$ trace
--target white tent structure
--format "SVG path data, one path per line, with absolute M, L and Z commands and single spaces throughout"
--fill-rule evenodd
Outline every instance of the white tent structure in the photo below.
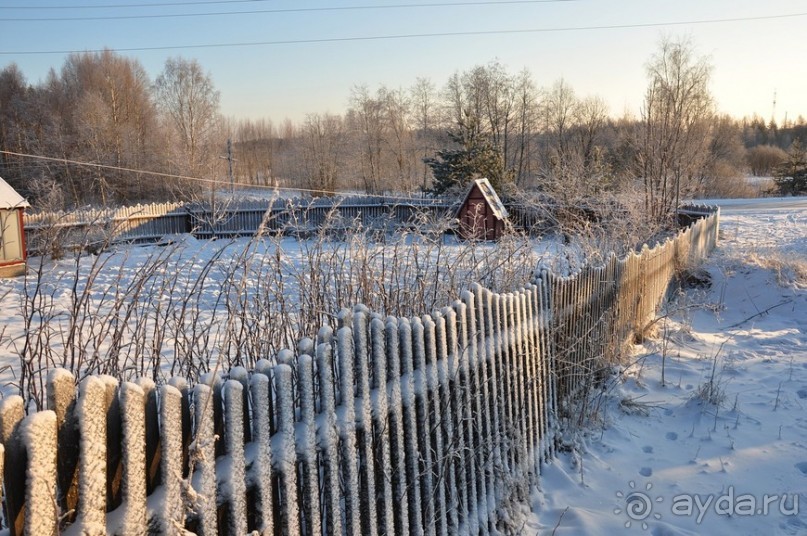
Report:
M 31 205 L 0 177 L 0 277 L 14 277 L 25 273 L 27 256 L 23 218 L 24 210 Z

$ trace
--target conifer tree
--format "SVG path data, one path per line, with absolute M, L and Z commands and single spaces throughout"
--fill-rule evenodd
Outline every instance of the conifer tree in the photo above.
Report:
M 447 134 L 455 147 L 438 151 L 435 157 L 423 159 L 425 163 L 431 168 L 434 178 L 432 186 L 427 192 L 437 195 L 447 192 L 460 190 L 470 183 L 473 178 L 484 177 L 489 179 L 494 188 L 498 189 L 512 181 L 512 171 L 507 169 L 500 151 L 480 129 L 477 121 L 468 113 L 455 129 L 449 130 Z

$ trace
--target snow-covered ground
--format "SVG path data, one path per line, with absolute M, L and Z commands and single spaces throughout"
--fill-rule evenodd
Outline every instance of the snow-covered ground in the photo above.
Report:
M 720 246 L 704 266 L 713 279 L 709 290 L 689 290 L 668 308 L 669 319 L 661 323 L 657 338 L 634 348 L 631 364 L 612 380 L 595 424 L 568 439 L 570 447 L 545 469 L 539 490 L 533 497 L 533 513 L 524 527 L 523 534 L 586 535 L 647 534 L 658 535 L 807 535 L 807 266 L 807 199 L 717 201 L 722 207 Z
M 371 242 L 362 234 L 350 235 L 345 241 L 322 238 L 265 237 L 206 241 L 183 235 L 167 237 L 162 244 L 118 245 L 98 255 L 67 256 L 59 260 L 30 258 L 28 278 L 0 279 L 0 396 L 21 393 L 42 399 L 42 390 L 35 383 L 53 367 L 110 374 L 128 379 L 154 371 L 157 381 L 175 375 L 192 377 L 221 363 L 226 369 L 233 364 L 251 366 L 257 358 L 271 356 L 282 348 L 292 348 L 300 336 L 314 336 L 326 320 L 324 312 L 332 314 L 361 302 L 384 314 L 395 314 L 394 307 L 422 312 L 430 305 L 420 298 L 434 301 L 434 307 L 450 303 L 469 281 L 479 281 L 495 290 L 507 291 L 525 285 L 539 264 L 564 273 L 577 268 L 584 258 L 581 249 L 550 238 L 535 240 L 517 237 L 496 243 L 468 243 L 447 235 L 438 240 L 424 233 L 386 236 L 384 241 Z

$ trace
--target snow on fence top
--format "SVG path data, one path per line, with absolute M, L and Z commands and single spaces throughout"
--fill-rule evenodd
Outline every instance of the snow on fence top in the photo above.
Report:
M 498 533 L 510 521 L 502 514 L 528 485 L 538 482 L 543 466 L 553 455 L 560 420 L 568 416 L 574 398 L 588 395 L 603 367 L 617 359 L 621 348 L 652 321 L 678 265 L 703 259 L 716 245 L 719 213 L 715 212 L 679 232 L 673 239 L 563 278 L 542 271 L 527 289 L 500 295 L 474 284 L 450 305 L 413 318 L 380 317 L 361 305 L 340 312 L 337 332 L 324 326 L 314 339 L 300 340 L 297 353 L 285 350 L 257 362 L 252 372 L 236 366 L 225 375 L 206 374 L 192 387 L 182 378 L 157 386 L 149 379 L 121 383 L 108 376 L 86 377 L 78 388 L 71 372 L 53 370 L 46 381 L 48 409 L 25 416 L 23 398 L 11 395 L 0 402 L 0 441 L 6 521 L 10 534 L 55 534 L 65 530 L 91 534 L 171 533 L 242 534 L 252 531 L 267 534 L 369 534 Z

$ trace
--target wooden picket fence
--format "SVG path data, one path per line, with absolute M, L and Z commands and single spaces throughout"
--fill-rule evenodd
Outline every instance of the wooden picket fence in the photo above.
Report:
M 252 372 L 242 368 L 202 376 L 193 387 L 177 377 L 160 386 L 147 379 L 121 383 L 108 376 L 77 378 L 66 370 L 52 370 L 48 378 L 48 409 L 25 416 L 24 399 L 13 395 L 0 402 L 0 443 L 6 520 L 11 534 L 214 534 L 352 535 L 403 534 L 430 535 L 496 533 L 504 519 L 501 508 L 525 498 L 553 451 L 561 421 L 575 416 L 573 406 L 586 398 L 599 373 L 617 358 L 622 347 L 651 323 L 677 269 L 704 258 L 716 245 L 720 213 L 702 208 L 702 217 L 668 241 L 564 278 L 541 272 L 527 289 L 500 295 L 474 284 L 456 302 L 429 314 L 411 318 L 382 317 L 360 306 L 340 311 L 336 332 L 324 326 L 316 336 L 259 363 Z

